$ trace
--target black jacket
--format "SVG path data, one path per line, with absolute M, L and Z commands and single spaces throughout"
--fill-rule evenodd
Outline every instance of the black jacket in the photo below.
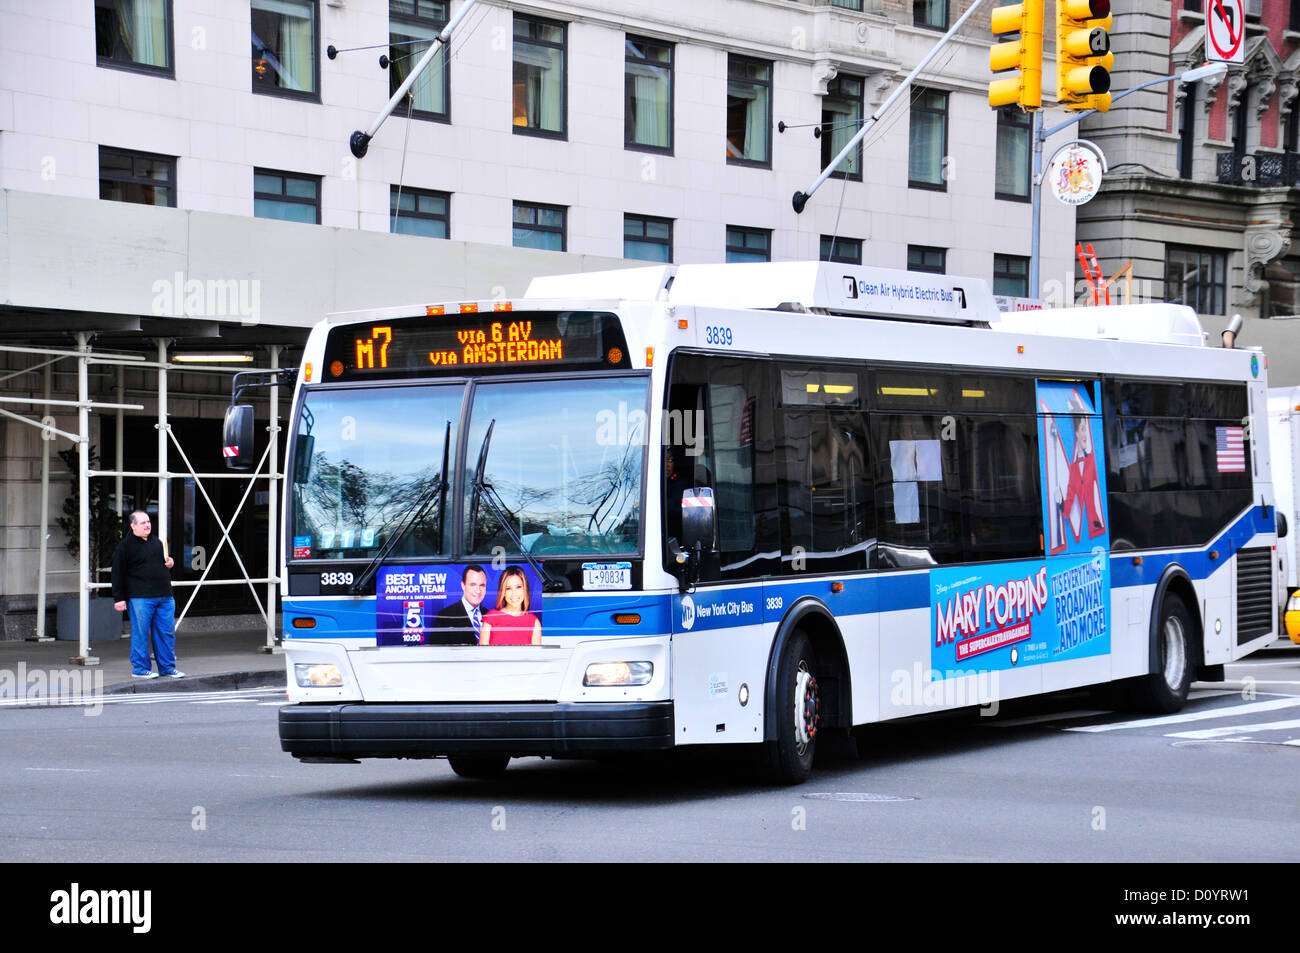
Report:
M 161 541 L 155 535 L 144 539 L 130 533 L 117 545 L 112 562 L 112 596 L 115 603 L 132 598 L 158 598 L 173 595 L 170 573 L 165 564 L 165 556 Z

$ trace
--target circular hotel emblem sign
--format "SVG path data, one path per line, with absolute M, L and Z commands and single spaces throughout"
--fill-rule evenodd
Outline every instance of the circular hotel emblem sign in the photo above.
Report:
M 1095 151 L 1081 144 L 1077 143 L 1060 151 L 1052 160 L 1048 169 L 1048 179 L 1052 193 L 1057 199 L 1066 204 L 1077 206 L 1087 203 L 1097 194 L 1101 185 L 1103 168 L 1101 159 Z

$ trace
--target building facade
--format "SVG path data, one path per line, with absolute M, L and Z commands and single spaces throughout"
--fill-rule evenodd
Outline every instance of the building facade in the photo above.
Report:
M 989 14 L 976 13 L 798 214 L 791 205 L 969 5 L 966 0 L 668 0 L 661 4 L 477 2 L 359 159 L 348 147 L 354 130 L 366 129 L 461 3 L 439 0 L 48 0 L 0 7 L 0 327 L 3 395 L 29 401 L 44 395 L 41 365 L 29 348 L 72 348 L 79 332 L 92 347 L 168 359 L 195 349 L 291 365 L 307 328 L 327 312 L 417 302 L 518 295 L 534 275 L 657 261 L 688 262 L 823 259 L 979 276 L 1004 294 L 1028 296 L 1030 125 L 1020 113 L 987 108 Z M 9 513 L 0 566 L 6 617 L 31 610 L 40 526 L 35 509 L 43 432 L 6 416 L 0 424 L 6 455 L 2 493 Z M 92 376 L 95 399 L 129 404 L 119 439 L 116 411 L 92 413 L 92 447 L 134 473 L 158 468 L 158 405 L 151 371 L 128 368 Z M 166 468 L 178 472 L 180 448 L 212 470 L 229 375 L 191 373 L 173 383 L 171 414 L 188 422 Z M 184 508 L 193 491 L 179 475 L 166 495 L 173 543 L 215 546 L 213 520 Z M 1067 272 L 1074 242 L 1074 209 L 1052 203 L 1044 209 L 1043 273 Z M 74 586 L 67 554 L 56 544 L 51 591 Z M 147 506 L 158 498 L 141 479 L 111 504 Z M 75 381 L 66 359 L 59 359 L 51 393 L 68 400 Z M 228 611 L 242 596 L 232 587 L 206 605 Z M 255 495 L 247 545 L 261 533 Z M 76 421 L 65 405 L 50 414 L 62 426 Z M 66 471 L 51 476 L 66 491 Z
M 1111 167 L 1098 197 L 1078 211 L 1079 241 L 1092 244 L 1108 276 L 1131 262 L 1135 293 L 1144 297 L 1182 302 L 1195 307 L 1212 334 L 1238 312 L 1246 320 L 1241 344 L 1263 346 L 1270 359 L 1270 384 L 1300 384 L 1300 298 L 1300 245 L 1292 245 L 1300 181 L 1300 6 L 1281 0 L 1244 0 L 1243 63 L 1229 66 L 1226 73 L 1200 82 L 1161 84 L 1131 95 L 1106 114 L 1085 118 L 1080 135 L 1102 145 Z M 1200 66 L 1208 60 L 1205 0 L 1142 0 L 1127 11 L 1116 12 L 1112 36 L 1114 89 L 1118 91 Z

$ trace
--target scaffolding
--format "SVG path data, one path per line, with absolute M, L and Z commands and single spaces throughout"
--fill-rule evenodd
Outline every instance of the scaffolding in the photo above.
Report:
M 76 351 L 0 345 L 0 351 L 44 358 L 34 365 L 5 375 L 0 381 L 43 370 L 43 397 L 0 397 L 0 404 L 38 405 L 42 416 L 39 420 L 0 407 L 0 415 L 37 428 L 42 432 L 42 451 L 38 586 L 36 601 L 36 640 L 51 641 L 47 628 L 50 445 L 57 436 L 68 439 L 77 446 L 78 526 L 78 654 L 68 660 L 73 664 L 96 665 L 100 661 L 90 653 L 90 599 L 94 590 L 111 588 L 111 584 L 93 580 L 90 547 L 90 478 L 114 477 L 116 507 L 123 507 L 123 477 L 158 478 L 158 538 L 166 543 L 168 536 L 168 480 L 178 477 L 192 479 L 222 534 L 199 579 L 174 581 L 172 586 L 193 588 L 175 623 L 179 627 L 202 586 L 247 584 L 265 624 L 266 640 L 262 652 L 277 652 L 275 601 L 280 578 L 277 549 L 279 488 L 284 475 L 279 471 L 279 378 L 275 374 L 269 389 L 269 440 L 257 467 L 251 473 L 197 472 L 168 423 L 168 372 L 235 374 L 250 368 L 216 365 L 184 366 L 168 362 L 169 338 L 154 338 L 158 357 L 152 361 L 139 354 L 95 352 L 90 348 L 91 333 L 76 333 Z M 123 468 L 124 415 L 126 410 L 145 410 L 144 405 L 125 403 L 125 372 L 137 368 L 157 371 L 157 471 L 128 471 Z M 268 481 L 267 575 L 253 579 L 229 534 L 259 479 Z M 90 468 L 90 412 L 115 411 L 116 450 L 113 470 Z M 204 485 L 204 480 L 231 479 L 247 481 L 242 497 L 228 520 L 223 518 Z M 117 368 L 117 400 L 110 403 L 89 398 L 89 371 L 92 364 Z M 77 399 L 73 401 L 52 399 L 52 367 L 67 358 L 77 361 Z M 239 577 L 210 580 L 209 575 L 219 554 L 228 543 L 241 573 Z M 76 407 L 78 420 L 76 433 L 57 428 L 49 410 L 59 407 Z M 168 466 L 168 445 L 175 447 L 186 469 L 172 472 Z M 278 371 L 281 345 L 270 345 L 270 372 Z M 258 584 L 265 584 L 265 605 L 257 590 Z

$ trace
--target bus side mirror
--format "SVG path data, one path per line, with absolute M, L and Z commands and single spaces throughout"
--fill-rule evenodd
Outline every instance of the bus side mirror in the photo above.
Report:
M 314 452 L 314 436 L 310 434 L 299 434 L 296 440 L 295 451 L 295 460 L 293 480 L 294 484 L 306 484 L 309 480 L 310 471 Z
M 1279 539 L 1285 538 L 1288 533 L 1288 524 L 1285 515 L 1279 510 L 1275 509 L 1276 527 L 1276 534 Z
M 716 547 L 716 522 L 713 492 L 710 487 L 699 487 L 682 491 L 682 542 L 686 551 L 692 553 L 711 553 Z
M 239 470 L 250 470 L 254 463 L 254 409 L 252 405 L 232 405 L 226 410 L 223 427 L 222 452 L 228 469 Z

